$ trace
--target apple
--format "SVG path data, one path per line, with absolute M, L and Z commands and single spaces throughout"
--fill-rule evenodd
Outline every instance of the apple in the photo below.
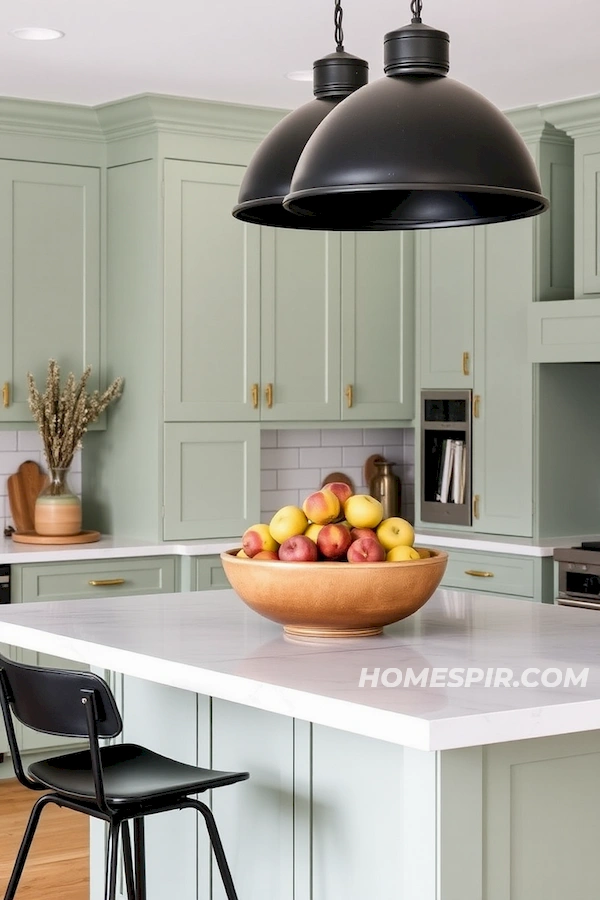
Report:
M 372 562 L 381 562 L 385 560 L 385 550 L 376 538 L 364 537 L 353 541 L 347 551 L 347 559 L 349 563 Z
M 337 496 L 340 504 L 341 509 L 348 498 L 353 495 L 353 491 L 350 486 L 343 482 L 332 482 L 324 485 L 323 490 L 329 490 Z
M 237 558 L 243 558 L 247 559 L 249 558 L 243 549 L 240 549 L 238 553 L 236 555 Z
M 336 494 L 329 490 L 324 489 L 313 493 L 306 498 L 303 504 L 303 510 L 308 519 L 312 522 L 317 524 L 324 525 L 331 523 L 340 516 L 341 510 L 340 502 Z
M 281 544 L 288 538 L 303 534 L 307 527 L 308 523 L 307 517 L 298 506 L 288 505 L 278 510 L 272 518 L 268 527 L 271 536 L 277 543 Z M 278 549 L 276 547 L 268 549 Z
M 247 556 L 251 558 L 261 551 L 266 550 L 273 551 L 277 551 L 278 547 L 278 543 L 271 534 L 268 526 L 264 524 L 258 524 L 252 526 L 245 531 L 242 537 L 242 548 Z
M 429 558 L 432 556 L 432 552 L 429 549 L 420 547 L 414 547 L 413 549 L 418 553 L 420 558 L 423 559 Z
M 347 520 L 351 527 L 358 528 L 376 528 L 383 519 L 383 508 L 381 502 L 372 496 L 364 494 L 355 494 L 348 498 L 344 505 L 344 513 Z
M 257 553 L 253 558 L 255 560 L 274 560 L 279 561 L 279 557 L 277 552 L 270 550 L 262 550 Z
M 313 562 L 318 560 L 318 551 L 317 546 L 314 541 L 304 535 L 295 535 L 285 540 L 281 545 L 279 549 L 279 559 L 284 561 L 307 562 Z
M 316 543 L 318 538 L 319 533 L 324 526 L 314 523 L 309 524 L 304 533 L 308 537 Z
M 406 561 L 420 559 L 419 553 L 414 548 L 403 545 L 398 545 L 389 550 L 386 556 L 386 561 L 391 562 Z
M 339 559 L 345 556 L 348 549 L 352 541 L 349 530 L 346 526 L 337 523 L 333 523 L 322 526 L 317 539 L 317 547 L 321 554 L 328 559 Z
M 354 541 L 364 537 L 377 539 L 376 533 L 373 529 L 369 528 L 350 528 L 350 534 L 353 542 Z
M 403 545 L 411 547 L 414 541 L 414 530 L 411 524 L 405 519 L 398 517 L 390 517 L 382 521 L 377 529 L 377 537 L 386 550 L 390 550 L 397 546 Z

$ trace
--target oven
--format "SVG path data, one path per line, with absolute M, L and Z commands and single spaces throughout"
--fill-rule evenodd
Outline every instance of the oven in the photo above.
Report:
M 573 548 L 562 548 L 554 550 L 554 558 L 558 563 L 558 596 L 556 602 L 560 605 L 600 610 L 600 542 L 589 542 Z

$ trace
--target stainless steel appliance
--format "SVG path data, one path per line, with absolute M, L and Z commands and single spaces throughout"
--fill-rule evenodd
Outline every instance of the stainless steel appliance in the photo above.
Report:
M 558 593 L 557 604 L 561 605 L 600 610 L 600 542 L 583 542 L 580 546 L 569 548 L 557 548 L 554 552 L 554 558 L 558 563 Z

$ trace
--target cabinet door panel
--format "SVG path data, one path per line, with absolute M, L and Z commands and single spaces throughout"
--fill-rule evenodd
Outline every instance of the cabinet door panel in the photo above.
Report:
M 584 183 L 583 200 L 582 244 L 583 248 L 583 295 L 600 295 L 600 152 L 586 153 L 583 157 L 583 179 Z
M 533 233 L 531 220 L 525 220 L 483 227 L 478 235 L 485 271 L 484 299 L 476 305 L 477 368 L 474 389 L 481 397 L 479 417 L 473 419 L 473 493 L 479 496 L 479 518 L 472 521 L 475 530 L 489 533 L 532 536 L 533 472 L 533 372 L 527 356 L 527 312 L 533 286 Z
M 164 252 L 165 256 L 165 416 L 167 421 L 223 421 L 258 419 L 259 412 L 252 405 L 252 384 L 259 381 L 260 293 L 260 230 L 255 226 L 242 224 L 231 216 L 231 210 L 237 198 L 244 167 L 167 160 L 165 164 Z
M 261 369 L 263 390 L 270 382 L 273 386 L 273 406 L 268 408 L 263 391 L 261 414 L 263 420 L 290 421 L 339 419 L 340 299 L 340 238 L 339 234 L 281 229 L 263 229 L 262 238 Z
M 40 388 L 44 386 L 49 358 L 56 358 L 65 373 L 71 370 L 78 374 L 90 363 L 94 368 L 92 380 L 97 384 L 100 376 L 100 245 L 99 170 L 94 168 L 2 160 L 0 164 L 0 194 L 2 201 L 0 220 L 0 266 L 3 301 L 0 346 L 0 383 L 9 382 L 11 389 L 11 404 L 0 411 L 0 421 L 32 421 L 27 402 L 28 391 L 26 373 L 32 371 Z
M 434 389 L 460 389 L 472 387 L 473 331 L 473 313 L 475 294 L 475 230 L 472 226 L 424 231 L 418 235 L 419 284 L 418 289 L 420 314 L 421 352 L 420 366 L 422 387 Z M 463 370 L 463 356 L 469 354 L 468 366 Z
M 172 423 L 165 426 L 164 540 L 216 537 L 238 537 L 260 516 L 260 430 L 258 424 L 247 423 L 183 424 Z
M 414 236 L 410 234 L 384 233 L 359 234 L 344 234 L 342 238 L 342 390 L 352 385 L 352 406 L 347 395 L 342 401 L 342 420 L 408 420 L 414 416 Z

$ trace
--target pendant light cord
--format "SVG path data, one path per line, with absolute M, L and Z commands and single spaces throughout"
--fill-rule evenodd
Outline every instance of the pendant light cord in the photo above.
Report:
M 413 24 L 417 24 L 422 23 L 421 13 L 422 11 L 422 0 L 411 0 L 411 11 L 413 16 L 412 21 Z
M 344 49 L 343 42 L 344 37 L 342 25 L 343 15 L 343 11 L 341 3 L 341 0 L 335 0 L 334 20 L 335 26 L 335 31 L 336 51 L 341 53 Z

